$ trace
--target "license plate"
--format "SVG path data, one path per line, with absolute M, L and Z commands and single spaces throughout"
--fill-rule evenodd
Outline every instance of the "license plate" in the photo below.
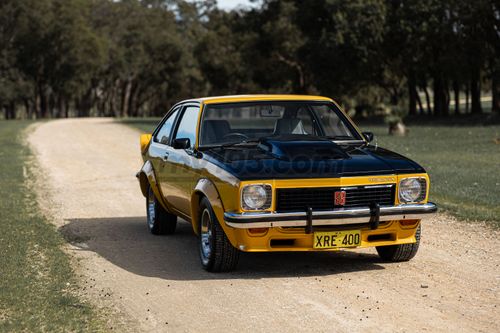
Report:
M 361 245 L 361 231 L 357 230 L 348 230 L 346 231 L 340 231 L 318 232 L 314 232 L 314 249 L 320 249 L 336 248 L 355 247 Z

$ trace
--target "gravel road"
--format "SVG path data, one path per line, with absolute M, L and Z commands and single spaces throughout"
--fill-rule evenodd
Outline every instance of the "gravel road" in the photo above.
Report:
M 99 118 L 59 120 L 38 124 L 30 132 L 28 140 L 37 156 L 40 204 L 71 242 L 68 252 L 77 259 L 75 266 L 81 278 L 81 291 L 99 306 L 111 308 L 115 318 L 109 321 L 123 323 L 133 331 L 156 332 L 161 331 L 178 332 L 223 331 L 234 332 L 261 331 L 284 332 L 307 331 L 322 332 L 500 332 L 500 260 L 499 233 L 477 223 L 468 225 L 443 214 L 423 221 L 423 237 L 419 253 L 411 262 L 397 264 L 381 263 L 374 249 L 325 253 L 243 254 L 237 271 L 229 274 L 211 274 L 202 270 L 199 263 L 196 239 L 187 223 L 180 223 L 174 236 L 154 236 L 148 233 L 145 220 L 145 203 L 134 175 L 141 165 L 139 150 L 139 132 L 111 120 Z

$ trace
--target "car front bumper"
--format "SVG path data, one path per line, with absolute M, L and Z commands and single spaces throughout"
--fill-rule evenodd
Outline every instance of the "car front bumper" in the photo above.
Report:
M 431 202 L 423 204 L 405 204 L 393 206 L 387 206 L 345 209 L 341 210 L 326 211 L 292 212 L 281 213 L 273 212 L 245 212 L 241 213 L 227 212 L 224 213 L 224 220 L 227 225 L 231 227 L 241 229 L 257 228 L 290 227 L 335 226 L 368 223 L 401 220 L 412 220 L 421 219 L 437 212 L 437 206 Z

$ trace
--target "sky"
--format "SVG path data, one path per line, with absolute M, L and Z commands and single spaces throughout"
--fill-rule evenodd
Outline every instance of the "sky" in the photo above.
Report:
M 252 5 L 249 0 L 217 0 L 218 5 L 221 9 L 225 9 L 230 10 L 235 8 L 239 6 L 240 5 L 249 6 L 247 5 Z

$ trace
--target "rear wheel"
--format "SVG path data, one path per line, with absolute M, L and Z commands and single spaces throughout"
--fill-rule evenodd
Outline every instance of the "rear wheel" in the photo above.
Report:
M 421 231 L 421 225 L 419 225 L 416 231 L 415 238 L 416 236 L 416 243 L 385 246 L 375 247 L 379 255 L 383 260 L 388 261 L 395 262 L 408 261 L 413 258 L 416 254 L 418 250 L 420 241 Z
M 175 232 L 177 221 L 177 216 L 172 214 L 168 213 L 158 201 L 155 196 L 153 191 L 150 186 L 148 190 L 148 195 L 146 199 L 147 219 L 147 225 L 149 230 L 152 234 L 159 235 L 172 234 Z
M 236 248 L 232 246 L 217 219 L 207 198 L 203 198 L 200 204 L 199 221 L 200 228 L 199 247 L 199 252 L 202 265 L 205 270 L 212 272 L 226 272 L 234 270 L 238 262 L 239 256 L 239 252 Z

